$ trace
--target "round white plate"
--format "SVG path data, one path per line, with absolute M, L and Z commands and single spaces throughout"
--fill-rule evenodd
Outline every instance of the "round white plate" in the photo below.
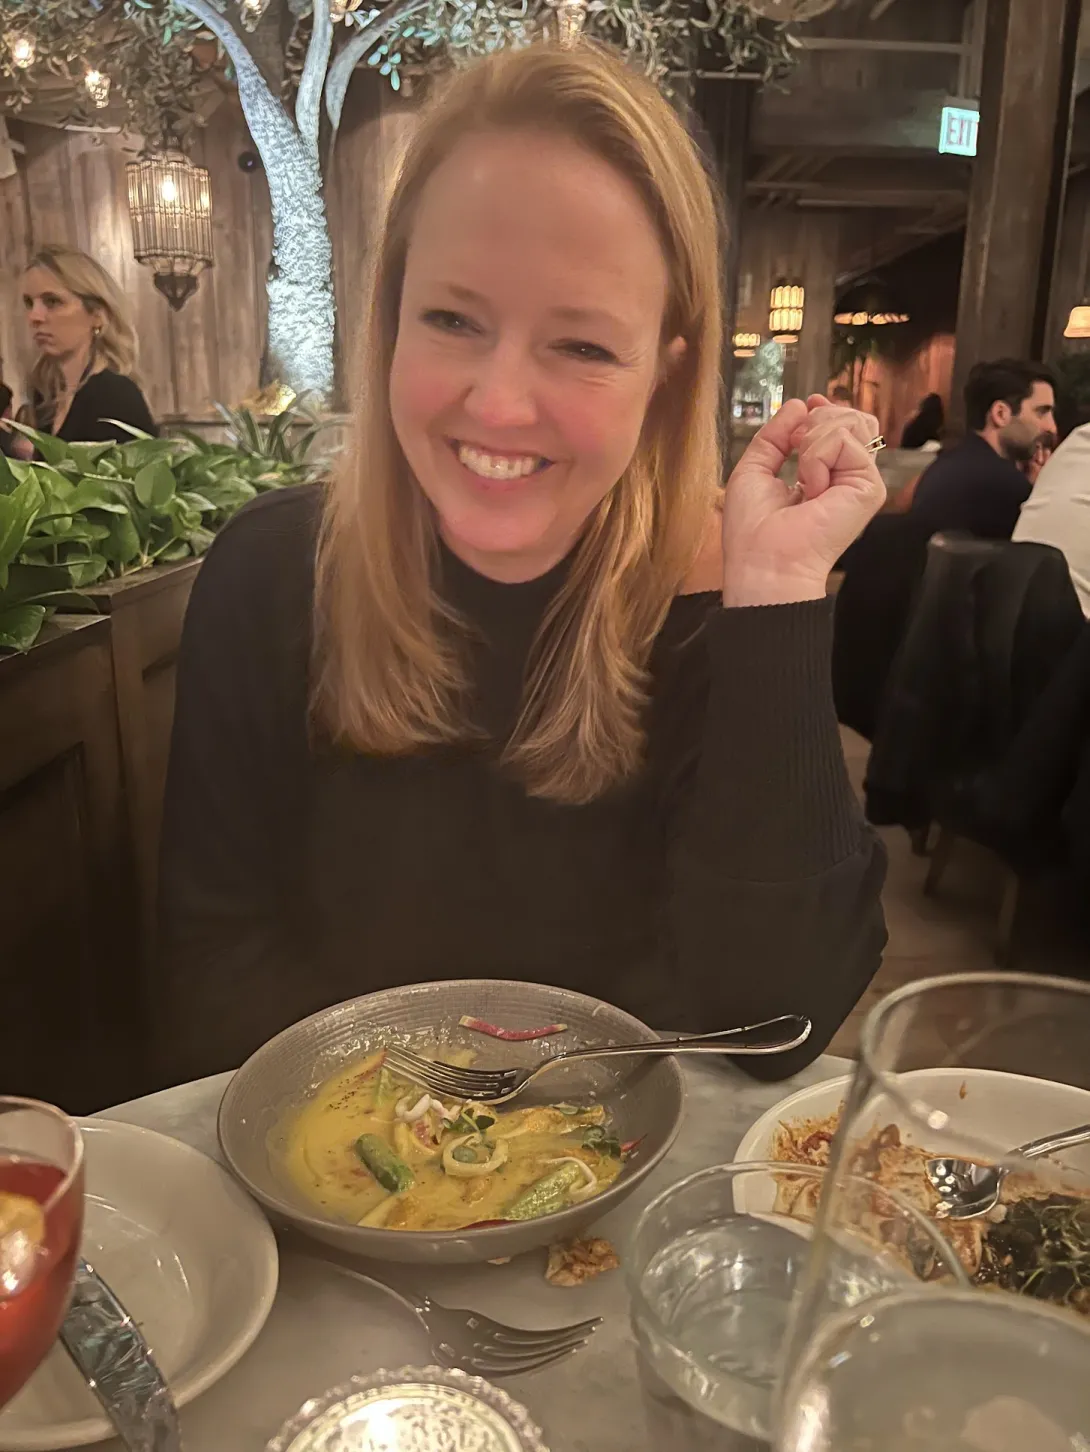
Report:
M 949 1113 L 967 1135 L 984 1143 L 1011 1147 L 1090 1121 L 1090 1092 L 1062 1083 L 984 1069 L 938 1068 L 915 1070 L 902 1076 L 907 1088 L 931 1106 Z M 735 1161 L 771 1159 L 775 1132 L 782 1121 L 824 1118 L 842 1106 L 852 1079 L 848 1075 L 797 1091 L 771 1108 L 755 1122 L 740 1143 Z M 907 1139 L 927 1147 L 923 1134 L 917 1129 L 902 1121 L 887 1107 L 879 1112 L 883 1124 L 896 1121 Z M 1090 1174 L 1090 1145 L 1064 1153 L 1064 1163 Z
M 278 1258 L 272 1230 L 257 1206 L 219 1165 L 186 1144 L 146 1129 L 109 1120 L 79 1120 L 86 1147 L 86 1204 L 82 1252 L 112 1288 L 141 1327 L 172 1390 L 177 1406 L 184 1406 L 224 1375 L 251 1345 L 269 1314 L 277 1288 Z M 44 1452 L 98 1442 L 114 1435 L 96 1400 L 59 1345 L 55 1347 L 21 1393 L 0 1414 L 0 1448 L 7 1452 Z

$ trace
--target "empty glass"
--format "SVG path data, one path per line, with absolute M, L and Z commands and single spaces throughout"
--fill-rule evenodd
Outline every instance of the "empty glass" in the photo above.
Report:
M 776 1390 L 781 1376 L 790 1312 L 810 1257 L 812 1222 L 826 1172 L 820 1168 L 768 1162 L 744 1162 L 705 1170 L 668 1189 L 642 1212 L 625 1258 L 644 1403 L 656 1452 L 717 1448 L 722 1452 L 750 1452 L 770 1446 Z M 918 1285 L 922 1276 L 964 1285 L 958 1261 L 932 1223 L 897 1197 L 861 1180 L 844 1188 L 842 1229 L 825 1264 L 822 1282 L 822 1317 L 864 1303 L 890 1289 Z M 848 1208 L 854 1207 L 855 1224 L 847 1223 Z
M 1028 1298 L 966 1291 L 905 1289 L 879 1298 L 825 1321 L 796 1367 L 785 1398 L 777 1452 L 1085 1452 L 1090 1446 L 1090 1323 Z

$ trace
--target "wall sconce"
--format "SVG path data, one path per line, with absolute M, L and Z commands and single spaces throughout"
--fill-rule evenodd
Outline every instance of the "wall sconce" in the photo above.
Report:
M 762 341 L 760 333 L 755 333 L 738 332 L 733 335 L 732 343 L 735 358 L 748 358 L 754 356 Z
M 769 330 L 774 340 L 782 344 L 796 343 L 804 322 L 805 290 L 801 283 L 793 283 L 782 277 L 773 286 L 770 296 Z

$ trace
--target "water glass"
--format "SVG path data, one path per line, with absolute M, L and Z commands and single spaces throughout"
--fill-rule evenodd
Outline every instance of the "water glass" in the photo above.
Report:
M 883 1296 L 825 1321 L 797 1365 L 786 1392 L 777 1452 L 1086 1452 L 1090 1445 L 1090 1322 L 1026 1297 L 985 1295 L 973 1290 L 920 1290 L 911 1288 Z
M 752 1452 L 770 1447 L 777 1390 L 783 1370 L 789 1319 L 810 1258 L 812 1223 L 826 1172 L 821 1168 L 768 1162 L 743 1162 L 704 1170 L 668 1189 L 643 1211 L 625 1257 L 644 1406 L 657 1452 L 692 1452 L 705 1448 L 728 1452 Z M 893 1288 L 918 1285 L 924 1274 L 940 1283 L 965 1284 L 958 1261 L 933 1224 L 898 1197 L 862 1180 L 844 1190 L 842 1227 L 822 1278 L 825 1315 L 858 1306 Z M 854 1205 L 856 1224 L 846 1222 L 848 1204 Z

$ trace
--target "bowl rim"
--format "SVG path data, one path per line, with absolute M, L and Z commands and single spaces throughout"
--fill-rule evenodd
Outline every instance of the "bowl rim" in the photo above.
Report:
M 635 1016 L 605 1000 L 556 985 L 501 979 L 446 979 L 390 987 L 347 999 L 319 1010 L 284 1029 L 255 1050 L 235 1072 L 224 1090 L 217 1113 L 217 1138 L 224 1162 L 241 1185 L 268 1210 L 300 1227 L 318 1231 L 336 1230 L 348 1234 L 358 1234 L 363 1242 L 377 1250 L 380 1241 L 403 1242 L 405 1237 L 422 1236 L 436 1246 L 452 1246 L 471 1239 L 475 1245 L 485 1246 L 491 1238 L 501 1245 L 514 1232 L 556 1221 L 593 1202 L 589 1201 L 527 1221 L 515 1221 L 494 1226 L 443 1231 L 410 1231 L 360 1226 L 304 1212 L 254 1183 L 237 1162 L 226 1140 L 225 1125 L 243 1076 L 258 1058 L 270 1055 L 278 1044 L 339 1009 L 412 989 L 422 991 L 459 985 L 468 989 L 479 988 L 541 989 L 565 994 L 592 1009 L 606 1006 L 655 1040 L 660 1036 Z M 604 1215 L 663 1159 L 677 1139 L 685 1116 L 686 1094 L 684 1078 L 674 1055 L 663 1055 L 658 1061 L 670 1075 L 678 1092 L 678 1111 L 662 1144 L 627 1177 L 621 1176 L 593 1200 Z

